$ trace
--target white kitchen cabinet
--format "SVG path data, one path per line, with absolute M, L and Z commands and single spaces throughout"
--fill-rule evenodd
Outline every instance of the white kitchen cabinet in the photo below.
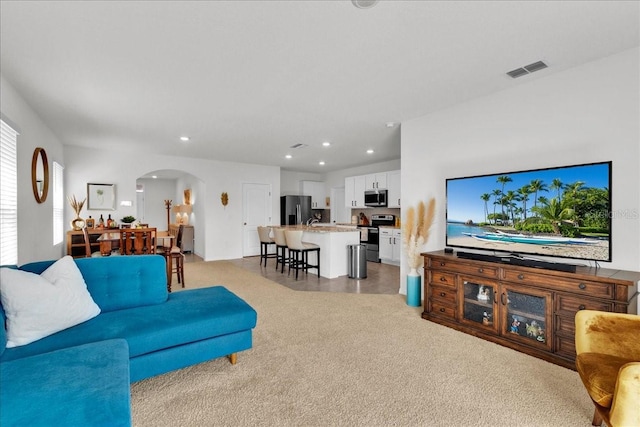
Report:
M 345 177 L 345 206 L 348 208 L 365 208 L 364 201 L 364 194 L 366 181 L 365 180 L 365 176 L 357 176 L 353 177 Z
M 327 209 L 326 198 L 325 183 L 316 181 L 300 181 L 300 190 L 302 195 L 306 195 L 311 196 L 312 200 L 312 209 Z
M 380 229 L 379 240 L 379 257 L 382 262 L 399 265 L 402 247 L 402 241 L 401 230 L 399 229 L 381 227 Z
M 388 193 L 388 208 L 401 208 L 401 174 L 399 170 L 395 171 L 387 172 Z
M 368 190 L 387 189 L 387 172 L 380 172 L 382 173 L 369 174 L 365 176 L 365 185 L 366 185 L 365 189 Z

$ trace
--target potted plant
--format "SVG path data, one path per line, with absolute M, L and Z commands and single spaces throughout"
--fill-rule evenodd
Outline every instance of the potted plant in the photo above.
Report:
M 130 216 L 126 216 L 121 219 L 122 224 L 122 228 L 130 228 L 132 223 L 135 221 L 135 217 L 128 215 Z
M 429 231 L 434 219 L 435 211 L 435 198 L 430 198 L 427 208 L 423 201 L 419 202 L 417 210 L 412 207 L 407 208 L 406 219 L 403 225 L 403 241 L 410 271 L 407 276 L 407 304 L 411 306 L 420 306 L 421 299 L 420 274 L 417 269 L 423 266 L 423 258 L 420 253 L 429 236 Z

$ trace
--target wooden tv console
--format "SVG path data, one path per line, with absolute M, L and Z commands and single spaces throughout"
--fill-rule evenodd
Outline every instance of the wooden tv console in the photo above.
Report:
M 458 258 L 455 254 L 439 252 L 423 253 L 425 269 L 424 286 L 424 307 L 423 318 L 502 345 L 571 369 L 575 369 L 575 330 L 574 317 L 576 312 L 584 309 L 637 314 L 637 307 L 639 272 L 587 267 L 578 267 L 575 273 L 549 270 L 498 263 Z

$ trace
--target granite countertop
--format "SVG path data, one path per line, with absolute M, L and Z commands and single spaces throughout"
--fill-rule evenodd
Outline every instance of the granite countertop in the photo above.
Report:
M 273 226 L 273 228 L 282 228 L 288 230 L 300 230 L 310 232 L 318 233 L 341 232 L 359 232 L 359 230 L 351 228 L 346 228 L 329 225 L 319 225 L 315 226 L 299 225 L 290 225 L 288 226 Z

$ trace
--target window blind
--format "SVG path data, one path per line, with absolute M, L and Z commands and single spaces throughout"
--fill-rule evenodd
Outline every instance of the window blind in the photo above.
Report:
M 18 242 L 17 187 L 17 132 L 4 121 L 0 119 L 0 265 L 17 264 Z
M 53 189 L 53 246 L 63 242 L 64 236 L 64 201 L 63 178 L 64 167 L 53 160 L 53 171 L 52 175 Z

